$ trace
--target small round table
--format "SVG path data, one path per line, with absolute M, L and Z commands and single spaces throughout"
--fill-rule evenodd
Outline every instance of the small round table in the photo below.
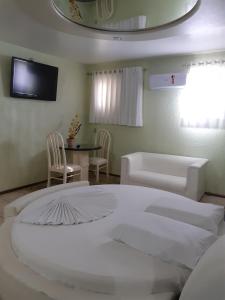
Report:
M 69 161 L 74 164 L 79 164 L 81 167 L 81 180 L 88 180 L 89 162 L 89 152 L 91 151 L 100 150 L 101 148 L 101 146 L 92 144 L 77 144 L 73 146 L 70 146 L 68 145 L 66 143 L 64 148 L 67 152 Z

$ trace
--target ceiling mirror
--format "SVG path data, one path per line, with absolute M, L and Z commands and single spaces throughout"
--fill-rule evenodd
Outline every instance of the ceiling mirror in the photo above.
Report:
M 72 22 L 90 28 L 104 31 L 121 32 L 135 32 L 142 31 L 169 26 L 185 19 L 192 15 L 197 9 L 200 3 L 200 0 L 52 0 L 53 7 L 60 15 Z

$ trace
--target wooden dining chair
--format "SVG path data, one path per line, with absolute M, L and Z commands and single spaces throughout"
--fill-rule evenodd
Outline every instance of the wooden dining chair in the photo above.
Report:
M 71 164 L 67 164 L 63 138 L 61 134 L 57 132 L 53 132 L 47 135 L 47 146 L 48 168 L 48 177 L 47 186 L 49 187 L 51 184 L 51 179 L 61 180 L 64 182 L 62 183 L 67 183 L 67 179 L 75 176 L 79 176 L 79 180 L 81 177 L 81 168 L 79 165 Z
M 96 181 L 99 182 L 99 175 L 100 169 L 105 168 L 107 177 L 109 176 L 109 155 L 111 143 L 111 137 L 109 131 L 105 129 L 101 129 L 96 132 L 95 141 L 95 145 L 101 146 L 101 150 L 96 150 L 93 157 L 90 158 L 90 170 L 96 172 Z

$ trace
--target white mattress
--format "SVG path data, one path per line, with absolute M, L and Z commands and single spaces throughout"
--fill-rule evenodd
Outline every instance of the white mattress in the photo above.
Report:
M 107 233 L 116 225 L 117 216 L 125 211 L 143 211 L 155 200 L 163 195 L 177 197 L 181 196 L 158 190 L 142 187 L 113 185 L 98 186 L 75 188 L 57 192 L 43 197 L 27 206 L 24 210 L 30 210 L 56 198 L 67 196 L 78 203 L 91 201 L 114 210 L 113 214 L 92 223 L 68 226 L 47 226 L 33 225 L 14 222 L 12 232 L 12 246 L 20 261 L 27 265 L 33 270 L 49 279 L 61 281 L 68 286 L 105 294 L 141 296 L 171 292 L 179 293 L 190 273 L 188 269 L 165 263 L 156 258 L 144 254 L 123 244 L 110 240 Z

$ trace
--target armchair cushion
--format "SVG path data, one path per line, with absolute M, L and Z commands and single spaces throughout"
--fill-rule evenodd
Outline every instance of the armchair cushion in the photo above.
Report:
M 129 176 L 131 181 L 132 182 L 137 185 L 148 186 L 173 192 L 181 193 L 181 194 L 185 192 L 186 182 L 186 178 L 177 176 L 169 175 L 160 173 L 152 172 L 145 170 L 141 170 L 139 171 L 135 171 Z

